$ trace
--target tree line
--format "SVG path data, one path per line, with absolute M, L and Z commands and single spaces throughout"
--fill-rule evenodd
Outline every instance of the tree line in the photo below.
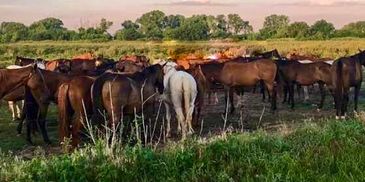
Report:
M 31 40 L 35 41 L 46 40 L 95 40 L 99 41 L 118 40 L 186 40 L 190 41 L 197 40 L 227 39 L 240 40 L 262 40 L 278 38 L 294 38 L 300 40 L 323 40 L 338 37 L 365 37 L 365 21 L 361 21 L 350 23 L 339 29 L 335 29 L 333 24 L 325 20 L 318 20 L 312 26 L 305 22 L 290 22 L 289 16 L 283 15 L 271 15 L 266 17 L 262 27 L 258 32 L 254 32 L 250 22 L 245 20 L 237 14 L 219 15 L 215 16 L 209 15 L 194 15 L 190 17 L 186 17 L 181 15 L 166 15 L 163 11 L 155 10 L 144 14 L 135 21 L 127 20 L 121 23 L 121 28 L 112 35 L 107 31 L 114 23 L 103 18 L 97 26 L 85 28 L 81 27 L 76 30 L 70 30 L 64 27 L 62 20 L 54 18 L 46 18 L 35 22 L 28 26 L 18 22 L 2 22 L 0 26 L 0 42 L 4 43 Z

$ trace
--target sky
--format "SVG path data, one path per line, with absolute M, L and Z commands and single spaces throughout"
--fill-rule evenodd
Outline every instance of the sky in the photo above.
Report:
M 235 13 L 239 14 L 244 20 L 248 20 L 253 26 L 255 30 L 261 28 L 265 17 L 272 14 L 284 14 L 290 17 L 291 22 L 298 21 L 305 21 L 311 24 L 315 21 L 321 19 L 325 19 L 333 23 L 335 27 L 339 28 L 348 23 L 363 20 L 365 21 L 365 0 L 0 0 L 0 22 L 7 21 L 15 21 L 24 23 L 27 25 L 37 20 L 48 17 L 60 18 L 64 23 L 66 28 L 75 29 L 81 26 L 87 27 L 97 25 L 101 18 L 105 18 L 114 22 L 111 32 L 121 28 L 121 22 L 128 19 L 135 20 L 144 13 L 153 10 L 160 10 L 168 14 L 179 14 L 189 16 L 196 14 L 206 14 L 213 15 Z

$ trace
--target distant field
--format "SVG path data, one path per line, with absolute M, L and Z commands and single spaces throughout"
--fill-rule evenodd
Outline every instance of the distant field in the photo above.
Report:
M 48 59 L 65 58 L 70 58 L 74 55 L 81 54 L 88 51 L 91 51 L 98 55 L 103 55 L 106 57 L 117 59 L 122 55 L 129 54 L 144 54 L 152 59 L 163 58 L 170 56 L 175 57 L 181 54 L 192 53 L 200 55 L 205 55 L 216 52 L 218 50 L 225 50 L 230 49 L 233 51 L 238 50 L 248 50 L 248 52 L 255 50 L 269 50 L 277 48 L 283 56 L 294 51 L 303 54 L 310 54 L 322 57 L 337 58 L 343 56 L 350 55 L 357 52 L 358 48 L 365 48 L 365 39 L 336 39 L 324 41 L 297 41 L 289 39 L 282 39 L 278 40 L 258 41 L 225 42 L 221 41 L 186 42 L 167 41 L 163 42 L 122 41 L 98 42 L 76 42 L 56 41 L 28 42 L 23 42 L 7 44 L 0 44 L 0 65 L 7 65 L 12 63 L 17 55 L 36 58 L 37 57 Z

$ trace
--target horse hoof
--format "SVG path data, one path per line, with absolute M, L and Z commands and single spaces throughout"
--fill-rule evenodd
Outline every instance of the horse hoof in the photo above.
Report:
M 338 116 L 336 116 L 336 120 L 339 120 L 341 118 Z
M 346 116 L 341 116 L 341 120 L 345 120 L 346 118 Z
M 318 107 L 317 112 L 321 112 L 321 108 L 320 110 Z
M 359 115 L 357 111 L 354 111 L 354 115 L 355 117 L 359 117 Z

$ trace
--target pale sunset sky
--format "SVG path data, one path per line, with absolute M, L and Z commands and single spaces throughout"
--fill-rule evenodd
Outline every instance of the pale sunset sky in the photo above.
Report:
M 15 21 L 24 23 L 28 25 L 34 21 L 47 17 L 54 17 L 62 19 L 66 27 L 73 29 L 83 26 L 94 26 L 99 22 L 101 18 L 105 18 L 114 22 L 111 32 L 113 32 L 121 27 L 120 23 L 127 19 L 134 20 L 146 12 L 157 9 L 169 14 L 179 14 L 189 16 L 196 14 L 208 14 L 213 15 L 222 14 L 237 13 L 244 19 L 250 21 L 256 30 L 261 27 L 265 16 L 272 14 L 284 14 L 289 16 L 291 21 L 305 21 L 311 24 L 316 20 L 321 19 L 325 19 L 335 24 L 338 29 L 345 24 L 361 20 L 365 20 L 365 0 L 223 0 L 123 0 L 0 0 L 0 22 L 7 21 Z

